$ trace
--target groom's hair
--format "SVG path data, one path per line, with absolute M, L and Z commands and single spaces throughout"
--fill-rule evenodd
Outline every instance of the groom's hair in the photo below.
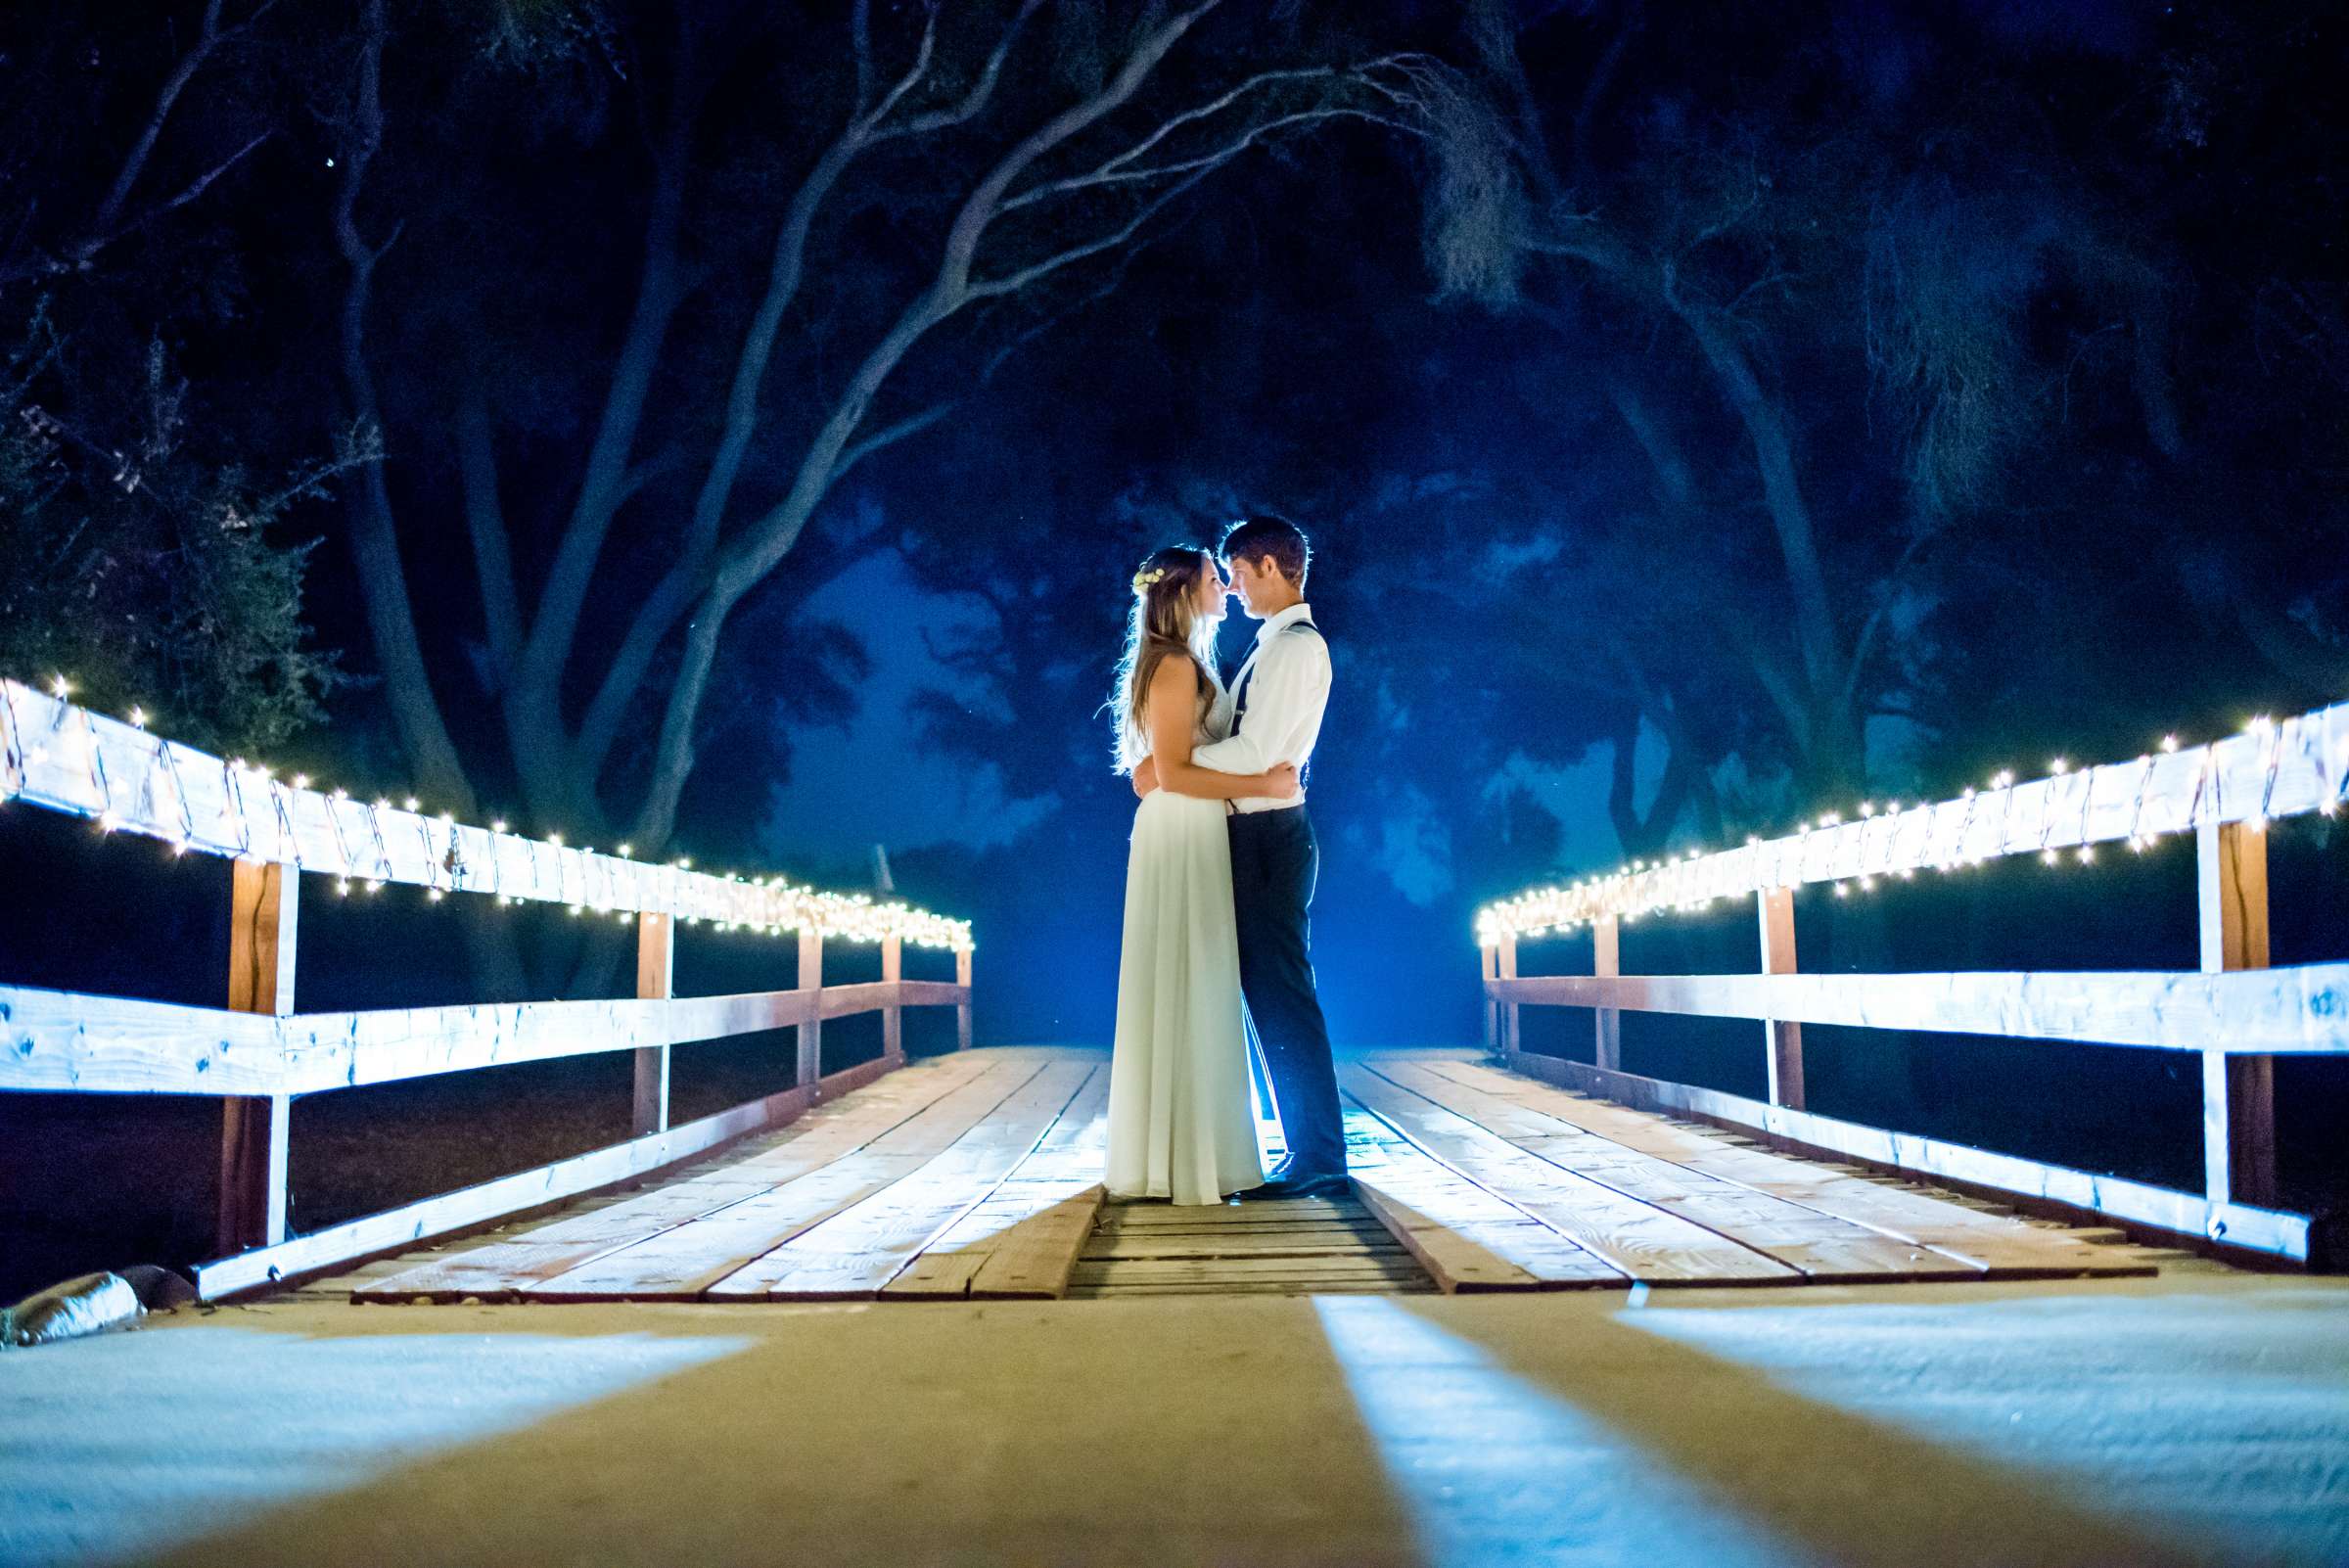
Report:
M 1221 538 L 1219 554 L 1226 565 L 1241 558 L 1252 562 L 1269 556 L 1285 577 L 1300 590 L 1304 587 L 1312 554 L 1306 534 L 1295 523 L 1272 513 L 1257 513 L 1231 524 Z

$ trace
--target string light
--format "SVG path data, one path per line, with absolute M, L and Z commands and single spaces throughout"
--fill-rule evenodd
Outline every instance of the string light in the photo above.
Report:
M 335 876 L 337 896 L 348 896 L 353 880 L 375 895 L 390 881 L 424 882 L 429 901 L 441 902 L 450 892 L 488 892 L 506 905 L 550 892 L 575 912 L 589 904 L 624 923 L 633 920 L 651 893 L 688 924 L 716 924 L 727 932 L 820 933 L 825 939 L 876 943 L 893 941 L 964 952 L 975 950 L 970 923 L 867 896 L 829 894 L 777 877 L 655 877 L 632 861 L 633 844 L 620 847 L 621 860 L 598 855 L 587 845 L 561 858 L 563 881 L 593 897 L 564 898 L 571 886 L 545 889 L 543 870 L 521 897 L 502 884 L 514 869 L 493 855 L 478 863 L 461 858 L 459 826 L 452 811 L 437 814 L 442 840 L 408 796 L 409 822 L 397 818 L 387 796 L 362 808 L 340 787 L 322 805 L 337 855 L 334 864 L 310 866 Z M 208 759 L 151 737 L 139 743 L 148 771 L 142 794 L 123 795 L 119 809 L 107 766 L 132 729 L 66 703 L 71 685 L 61 673 L 50 684 L 55 710 L 46 714 L 47 745 L 31 745 L 17 705 L 48 701 L 29 688 L 0 678 L 0 796 L 26 792 L 28 769 L 63 767 L 85 774 L 87 787 L 45 785 L 35 799 L 91 817 L 101 834 L 135 829 L 165 841 L 176 857 L 196 847 L 258 863 L 283 862 L 301 870 L 308 846 L 296 821 L 312 781 L 303 773 L 277 784 L 271 769 L 244 758 Z M 182 753 L 203 765 L 220 767 L 220 790 L 203 807 L 208 818 L 201 832 L 190 794 L 178 781 Z M 423 845 L 425 876 L 406 875 L 415 851 L 395 855 L 390 846 L 412 827 Z M 366 832 L 355 853 L 342 807 L 364 811 Z M 562 834 L 548 834 L 543 842 L 560 852 Z M 675 870 L 691 871 L 691 857 L 678 856 Z M 101 750 L 101 725 L 116 726 Z M 1678 872 L 1699 857 L 1693 854 L 1671 868 Z
M 1702 911 L 1719 901 L 1806 881 L 1830 883 L 1839 898 L 1869 889 L 1878 876 L 1980 867 L 1992 856 L 2037 852 L 2046 865 L 2096 864 L 2097 840 L 2123 843 L 2141 856 L 2170 834 L 2215 821 L 2234 821 L 2262 833 L 2272 816 L 2306 811 L 2336 817 L 2349 797 L 2349 703 L 2284 719 L 2255 715 L 2241 726 L 2257 752 L 2246 752 L 2242 740 L 2201 745 L 2189 800 L 2182 770 L 2165 767 L 2151 751 L 2129 761 L 2076 766 L 2070 758 L 2053 758 L 2044 782 L 2018 788 L 2012 768 L 1998 769 L 1983 792 L 1970 785 L 1943 803 L 1861 802 L 1850 825 L 1835 811 L 1798 822 L 1775 840 L 1748 835 L 1741 850 L 1632 860 L 1618 868 L 1521 894 L 1480 908 L 1472 925 L 1481 945 L 1586 928 L 1601 920 L 1625 921 L 1654 910 Z M 1997 797 L 1999 819 L 1975 821 L 1976 810 L 1988 796 Z M 2175 732 L 2157 742 L 2164 758 L 2186 749 Z M 2116 809 L 2121 787 L 2135 790 L 2125 821 Z M 1880 833 L 1869 825 L 1881 816 L 1894 824 Z

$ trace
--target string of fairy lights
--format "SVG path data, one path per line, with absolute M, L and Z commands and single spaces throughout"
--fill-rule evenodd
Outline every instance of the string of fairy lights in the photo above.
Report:
M 689 856 L 659 864 L 638 859 L 625 842 L 607 854 L 568 845 L 560 832 L 532 838 L 513 833 L 502 819 L 484 827 L 458 823 L 451 812 L 426 813 L 419 799 L 358 801 L 342 789 L 319 790 L 304 773 L 281 778 L 273 768 L 239 758 L 219 759 L 150 733 L 143 706 L 116 721 L 71 702 L 72 682 L 59 674 L 43 690 L 0 678 L 0 803 L 13 798 L 95 820 L 101 833 L 130 831 L 160 838 L 176 857 L 191 852 L 280 863 L 333 877 L 338 895 L 374 894 L 392 883 L 422 886 L 434 903 L 456 892 L 488 894 L 504 906 L 527 900 L 562 902 L 573 915 L 633 921 L 639 913 L 669 913 L 684 924 L 779 935 L 808 932 L 855 943 L 899 942 L 966 953 L 974 949 L 971 924 L 895 901 L 828 892 L 778 876 L 753 878 L 695 870 Z M 332 846 L 332 853 L 304 853 L 303 824 L 322 824 L 307 840 Z M 143 763 L 136 778 L 125 776 L 125 754 Z M 216 808 L 205 809 L 207 794 L 216 783 Z
M 2283 719 L 2254 717 L 2239 734 L 2186 748 L 2174 734 L 2133 761 L 2081 769 L 2058 757 L 2043 778 L 2021 781 L 2007 768 L 1951 800 L 1913 805 L 1864 803 L 1850 818 L 1829 811 L 1775 839 L 1749 838 L 1740 849 L 1632 862 L 1610 873 L 1533 890 L 1480 908 L 1473 928 L 1479 945 L 1575 931 L 1606 918 L 1625 923 L 1657 911 L 1697 912 L 1727 899 L 1827 882 L 1838 899 L 1866 894 L 1884 880 L 1912 881 L 1920 870 L 1949 875 L 2012 853 L 2035 853 L 2047 866 L 2095 864 L 2098 843 L 2121 843 L 2137 854 L 2210 821 L 2238 821 L 2264 829 L 2271 814 L 2334 814 L 2349 796 L 2349 703 Z M 2290 800 L 2277 794 L 2288 761 L 2294 767 Z

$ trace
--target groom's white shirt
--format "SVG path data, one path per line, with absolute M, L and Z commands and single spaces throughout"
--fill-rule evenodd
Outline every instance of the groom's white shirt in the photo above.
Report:
M 1191 761 L 1213 770 L 1242 775 L 1260 773 L 1284 761 L 1303 768 L 1313 753 L 1322 723 L 1332 680 L 1327 645 L 1316 630 L 1283 636 L 1291 625 L 1310 619 L 1310 605 L 1301 602 L 1273 615 L 1261 624 L 1254 646 L 1232 686 L 1235 693 L 1245 688 L 1246 710 L 1237 734 L 1194 750 Z M 1232 803 L 1237 812 L 1247 813 L 1301 806 L 1305 798 L 1302 788 L 1296 797 L 1281 802 L 1257 797 Z

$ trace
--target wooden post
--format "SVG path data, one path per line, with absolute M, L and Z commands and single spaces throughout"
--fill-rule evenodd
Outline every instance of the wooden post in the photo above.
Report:
M 1797 1110 L 1805 1107 L 1805 1091 L 1802 1035 L 1800 1023 L 1765 1020 L 1768 1094 L 1770 1103 Z M 1766 975 L 1798 973 L 1792 888 L 1781 887 L 1758 891 L 1761 972 Z
M 821 1023 L 820 1016 L 797 1027 L 797 1057 L 795 1084 L 813 1089 L 821 1078 L 820 1038 Z M 823 985 L 822 971 L 823 949 L 821 930 L 804 927 L 799 935 L 799 989 L 820 991 Z
M 1505 1058 L 1512 1058 L 1522 1051 L 1520 1005 L 1512 1001 L 1502 1001 L 1498 1008 L 1498 1028 L 1501 1052 Z M 1504 980 L 1518 979 L 1517 944 L 1514 933 L 1504 933 L 1500 938 L 1496 954 L 1497 978 Z
M 290 1095 L 224 1097 L 217 1243 L 223 1258 L 251 1247 L 278 1244 L 286 1239 L 288 1195 L 287 1172 Z M 238 859 L 232 865 L 232 912 L 228 1007 L 232 1010 L 284 1016 L 294 1011 L 299 874 L 280 864 Z
M 2277 1202 L 2273 1056 L 2230 1055 L 2215 1042 L 2203 1052 L 2205 1192 L 2213 1208 L 2230 1201 L 2270 1208 Z M 2197 830 L 2197 885 L 2201 968 L 2210 973 L 2266 968 L 2270 962 L 2266 828 L 2263 823 L 2201 824 Z
M 969 1050 L 973 1043 L 973 1012 L 971 1002 L 967 999 L 957 1006 L 957 1050 Z M 967 949 L 956 953 L 956 984 L 967 989 L 973 985 L 973 953 Z
M 883 1033 L 884 1058 L 894 1064 L 902 1062 L 901 1007 L 894 1003 L 883 1009 Z M 902 982 L 902 960 L 901 938 L 895 934 L 884 938 L 882 945 L 882 979 L 885 984 L 897 984 Z
M 1620 977 L 1620 924 L 1617 915 L 1605 915 L 1592 922 L 1593 975 L 1602 978 Z M 1619 1010 L 1602 1008 L 1595 1011 L 1594 1045 L 1594 1064 L 1602 1071 L 1621 1071 Z
M 671 1054 L 669 1045 L 640 1048 L 634 1052 L 633 1136 L 643 1136 L 668 1130 Z M 649 999 L 668 999 L 673 995 L 673 915 L 640 911 L 637 926 L 637 997 Z
M 1486 1051 L 1496 1056 L 1501 1056 L 1497 1004 L 1489 993 L 1482 993 Z M 1491 982 L 1498 978 L 1498 947 L 1497 943 L 1480 945 L 1480 978 L 1482 982 Z

